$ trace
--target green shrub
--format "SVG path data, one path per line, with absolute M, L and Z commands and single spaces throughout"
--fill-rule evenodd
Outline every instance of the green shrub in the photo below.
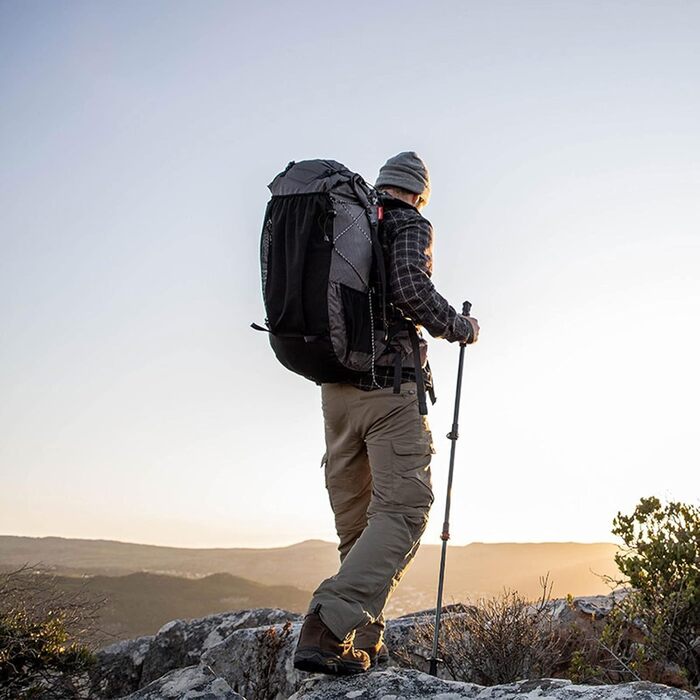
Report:
M 77 697 L 73 679 L 90 666 L 94 659 L 90 649 L 79 641 L 81 633 L 87 631 L 96 618 L 96 612 L 101 603 L 80 594 L 67 595 L 57 588 L 50 577 L 34 574 L 25 567 L 17 571 L 0 574 L 0 698 L 6 699 L 50 697 L 57 698 Z
M 645 680 L 669 680 L 668 675 L 675 666 L 677 676 L 684 676 L 690 686 L 698 686 L 700 679 L 700 507 L 679 502 L 662 503 L 657 497 L 642 498 L 631 515 L 618 514 L 614 520 L 612 533 L 622 538 L 624 545 L 614 559 L 632 589 L 606 627 L 609 643 L 617 646 L 624 664 Z M 633 626 L 638 634 L 630 633 Z
M 700 637 L 700 508 L 687 504 L 672 501 L 664 506 L 658 498 L 642 498 L 630 515 L 618 513 L 613 522 L 612 533 L 622 538 L 623 545 L 614 558 L 624 579 L 609 581 L 621 588 L 600 632 L 583 640 L 571 659 L 567 676 L 577 683 L 616 683 L 635 680 L 657 682 L 693 690 L 699 684 Z

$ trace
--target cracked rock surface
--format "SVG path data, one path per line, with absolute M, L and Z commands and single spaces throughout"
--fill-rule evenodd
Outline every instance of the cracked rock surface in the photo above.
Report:
M 189 667 L 199 664 L 202 654 L 228 638 L 236 630 L 251 628 L 263 628 L 287 620 L 298 620 L 301 615 L 280 609 L 270 608 L 258 608 L 249 610 L 217 614 L 190 620 L 174 620 L 166 624 L 154 635 L 118 642 L 102 649 L 97 654 L 97 663 L 90 673 L 90 700 L 124 697 L 146 686 L 172 671 Z
M 642 682 L 615 685 L 597 686 L 573 685 L 570 681 L 559 679 L 526 680 L 511 684 L 486 687 L 473 684 L 435 678 L 423 672 L 406 669 L 391 668 L 386 670 L 337 679 L 316 675 L 305 681 L 302 686 L 289 700 L 496 700 L 532 700 L 536 699 L 563 700 L 695 700 L 690 693 L 678 689 Z
M 123 700 L 244 700 L 241 695 L 233 691 L 225 680 L 216 676 L 212 671 L 201 665 L 198 665 L 172 671 L 132 694 L 126 696 Z

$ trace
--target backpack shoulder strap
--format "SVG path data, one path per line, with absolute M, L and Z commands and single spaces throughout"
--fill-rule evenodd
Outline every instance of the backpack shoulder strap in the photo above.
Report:
M 366 209 L 370 225 L 371 242 L 380 283 L 381 313 L 382 317 L 383 337 L 385 343 L 388 339 L 387 292 L 387 270 L 383 247 L 381 243 L 379 230 L 380 222 L 383 217 L 383 208 L 381 204 L 379 194 L 375 189 L 368 186 L 360 176 L 356 175 L 352 180 L 353 189 L 358 199 Z

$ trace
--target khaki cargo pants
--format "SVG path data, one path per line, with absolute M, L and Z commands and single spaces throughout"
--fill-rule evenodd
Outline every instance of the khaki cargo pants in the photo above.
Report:
M 392 388 L 364 391 L 347 384 L 322 384 L 322 401 L 326 440 L 325 479 L 338 535 L 341 565 L 337 574 L 323 581 L 315 591 L 309 610 L 317 609 L 322 620 L 338 638 L 343 639 L 357 629 L 354 646 L 365 648 L 381 642 L 384 625 L 383 611 L 388 599 L 417 551 L 434 498 L 431 485 L 430 461 L 433 451 L 432 438 L 426 417 L 419 415 L 415 383 L 404 383 L 397 395 Z

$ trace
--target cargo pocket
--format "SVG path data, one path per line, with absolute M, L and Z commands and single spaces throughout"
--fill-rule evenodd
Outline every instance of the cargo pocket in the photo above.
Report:
M 434 498 L 432 488 L 430 464 L 431 458 L 434 451 L 431 441 L 427 439 L 412 441 L 392 441 L 392 453 L 395 499 L 396 504 L 417 508 L 428 508 L 432 505 Z

